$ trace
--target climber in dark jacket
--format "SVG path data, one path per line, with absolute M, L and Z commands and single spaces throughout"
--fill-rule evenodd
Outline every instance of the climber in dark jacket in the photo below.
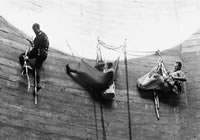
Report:
M 37 73 L 36 77 L 37 79 L 37 88 L 38 90 L 41 89 L 40 80 L 40 71 L 43 63 L 46 59 L 48 54 L 49 42 L 47 35 L 42 31 L 40 29 L 40 25 L 38 23 L 34 23 L 32 27 L 33 30 L 36 36 L 33 41 L 33 42 L 27 39 L 31 44 L 32 48 L 33 46 L 32 50 L 27 53 L 27 57 L 23 57 L 25 56 L 25 53 L 23 53 L 19 56 L 20 64 L 23 66 L 25 60 L 36 58 L 36 61 L 34 67 L 36 69 Z

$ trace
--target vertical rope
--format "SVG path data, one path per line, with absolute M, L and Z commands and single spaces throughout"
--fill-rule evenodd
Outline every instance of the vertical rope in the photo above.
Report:
M 3 20 L 2 16 L 0 16 L 0 26 L 2 26 Z
M 66 41 L 67 47 L 68 47 L 71 52 L 71 53 L 73 57 L 74 60 L 75 58 L 75 56 L 72 50 L 70 45 L 69 44 L 67 40 Z
M 101 118 L 102 127 L 103 135 L 103 140 L 107 140 L 106 135 L 105 127 L 104 122 L 103 110 L 102 103 L 100 103 Z M 102 61 L 102 57 L 101 50 L 99 44 L 99 36 L 98 39 L 98 43 L 96 49 L 97 49 L 97 53 L 96 64 L 99 64 L 100 61 Z M 97 127 L 96 125 L 96 129 L 97 131 Z M 95 108 L 96 110 L 96 107 Z
M 34 100 L 36 105 L 38 101 L 38 97 L 37 84 L 37 72 L 35 67 L 34 70 Z
M 178 12 L 177 9 L 176 0 L 174 0 L 174 6 L 176 19 L 178 26 L 179 24 Z
M 103 61 L 101 49 L 99 42 L 100 41 L 98 37 L 98 43 L 96 47 L 96 55 L 97 53 L 96 60 L 96 64 L 97 64 L 101 61 Z
M 177 24 L 178 32 L 180 34 L 181 34 L 180 29 L 180 25 L 179 21 L 180 23 L 178 13 L 176 0 L 174 0 L 174 4 L 175 16 Z M 178 35 L 178 40 L 180 40 L 180 37 Z
M 124 50 L 124 60 L 125 66 L 126 80 L 127 95 L 127 103 L 128 113 L 129 127 L 128 125 L 129 131 L 129 136 L 130 140 L 132 140 L 132 136 L 131 125 L 131 119 L 130 110 L 129 95 L 129 86 L 128 82 L 129 84 L 128 79 L 128 73 L 127 62 L 126 47 L 126 41 L 125 39 Z
M 189 128 L 189 139 L 192 139 L 192 129 L 190 119 L 190 115 L 188 114 L 190 114 L 188 101 L 188 97 L 186 89 L 186 86 L 184 82 L 184 86 L 185 100 L 187 108 L 188 124 Z M 180 46 L 180 55 L 183 62 L 184 60 L 182 53 L 182 43 Z
M 75 51 L 76 55 L 76 57 L 73 52 L 74 52 L 71 47 L 67 40 L 66 41 L 67 47 L 68 47 L 72 55 L 74 60 L 77 61 L 78 61 L 77 57 L 78 57 L 80 58 L 79 54 L 76 52 Z
M 96 105 L 95 101 L 93 102 L 94 108 L 94 113 L 95 121 L 96 135 L 96 140 L 98 140 L 98 131 L 97 122 L 96 109 Z
M 100 103 L 101 117 L 102 126 L 103 134 L 103 140 L 107 140 L 105 127 L 104 122 L 103 109 L 102 104 Z

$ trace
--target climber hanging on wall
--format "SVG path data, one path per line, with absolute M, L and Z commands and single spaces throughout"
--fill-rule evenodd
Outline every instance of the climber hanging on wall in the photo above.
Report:
M 32 49 L 32 50 L 27 52 L 27 56 L 26 53 L 22 53 L 19 57 L 19 59 L 21 66 L 23 66 L 25 61 L 28 61 L 30 59 L 36 59 L 35 63 L 33 67 L 36 71 L 37 86 L 37 90 L 39 90 L 41 89 L 40 78 L 40 73 L 43 62 L 46 60 L 48 54 L 49 42 L 47 35 L 42 31 L 40 29 L 40 25 L 38 23 L 34 23 L 32 27 L 33 30 L 36 36 L 33 41 L 31 41 L 28 39 L 27 39 L 30 43 L 33 48 Z
M 181 92 L 182 85 L 183 84 L 181 83 L 186 81 L 186 77 L 184 73 L 181 71 L 182 65 L 183 64 L 179 61 L 175 62 L 174 70 L 172 72 L 166 71 L 164 64 L 162 59 L 160 59 L 158 65 L 154 68 L 150 72 L 145 75 L 141 77 L 137 80 L 137 85 L 140 89 L 147 90 L 161 90 L 165 92 L 169 92 L 172 91 L 172 92 L 177 94 Z
M 162 89 L 169 88 L 170 88 L 173 93 L 177 93 L 175 94 L 181 93 L 182 86 L 182 82 L 183 82 L 187 81 L 184 72 L 181 71 L 182 65 L 183 64 L 179 61 L 176 61 L 174 65 L 174 70 L 172 72 L 168 72 L 166 76 L 164 77 L 163 78 L 164 81 L 160 88 Z
M 113 99 L 115 95 L 115 83 L 116 82 L 112 81 L 108 84 L 108 88 L 103 92 L 102 91 L 102 96 L 106 99 Z M 114 73 L 113 64 L 112 62 L 107 62 L 104 67 L 104 68 L 103 72 L 106 73 Z
M 104 73 L 98 70 L 98 68 L 96 68 L 90 65 L 85 61 L 82 59 L 81 58 L 81 62 L 77 64 L 73 64 L 75 65 L 79 65 L 75 67 L 77 68 L 72 68 L 68 63 L 66 66 L 66 73 L 69 75 L 76 81 L 81 85 L 86 88 L 86 89 L 90 91 L 94 91 L 100 93 L 106 90 L 110 86 L 113 81 L 116 74 L 117 69 L 119 61 L 119 59 L 118 59 L 114 62 L 113 63 L 113 69 L 115 69 L 111 71 L 111 70 Z M 103 66 L 104 68 L 104 65 Z
M 103 61 L 102 56 L 99 45 L 100 45 L 100 40 L 98 40 L 97 51 L 97 55 L 96 64 L 95 66 L 91 66 L 88 62 L 83 59 L 80 60 L 82 61 L 75 63 L 68 63 L 66 66 L 66 72 L 69 76 L 83 87 L 88 91 L 94 95 L 101 95 L 99 96 L 104 98 L 102 99 L 108 100 L 112 100 L 115 96 L 115 88 L 114 81 L 115 81 L 117 77 L 117 73 L 119 62 L 119 56 L 115 61 L 111 62 L 112 61 L 108 62 Z M 69 45 L 69 47 L 71 51 L 71 47 Z

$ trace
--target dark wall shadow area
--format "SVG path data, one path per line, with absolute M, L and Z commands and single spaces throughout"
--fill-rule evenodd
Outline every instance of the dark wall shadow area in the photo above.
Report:
M 100 89 L 102 88 L 96 89 L 93 88 L 95 87 L 88 86 L 88 84 L 84 81 L 86 80 L 83 80 L 81 76 L 79 78 L 79 75 L 68 74 L 71 78 L 81 86 L 88 92 L 90 96 L 94 101 L 99 103 L 99 104 L 103 105 L 103 107 L 110 109 L 113 107 L 113 100 L 107 100 L 103 98 L 102 93 L 105 90 Z
M 172 92 L 168 92 L 156 91 L 156 93 L 157 93 L 159 97 L 159 101 L 163 103 L 164 104 L 168 105 L 172 107 L 176 107 L 179 106 L 181 98 L 180 94 L 176 94 Z M 153 90 L 144 90 L 137 88 L 138 94 L 139 92 L 140 97 L 145 99 L 152 100 L 153 102 L 154 92 Z

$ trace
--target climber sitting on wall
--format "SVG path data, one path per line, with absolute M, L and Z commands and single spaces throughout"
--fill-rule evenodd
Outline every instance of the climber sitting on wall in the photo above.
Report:
M 106 99 L 113 99 L 115 95 L 115 83 L 116 82 L 112 81 L 108 84 L 108 88 L 103 92 L 102 91 L 102 96 Z M 113 64 L 112 62 L 107 62 L 104 67 L 103 73 L 114 73 Z
M 183 82 L 187 81 L 186 80 L 186 77 L 184 73 L 184 72 L 181 71 L 182 65 L 183 64 L 179 61 L 177 61 L 176 63 L 175 61 L 174 70 L 172 72 L 168 72 L 166 76 L 167 77 L 162 77 L 164 78 L 164 82 L 161 87 L 161 89 L 163 85 L 163 88 L 167 88 L 169 87 L 171 88 L 173 92 L 177 94 L 181 92 L 182 81 Z
M 67 64 L 66 67 L 66 73 L 87 90 L 92 93 L 96 93 L 99 95 L 101 94 L 105 99 L 111 99 L 114 97 L 114 93 L 108 92 L 110 93 L 101 93 L 103 92 L 110 87 L 114 80 L 115 80 L 117 72 L 119 61 L 119 59 L 118 59 L 112 63 L 106 64 L 106 71 L 104 71 L 105 65 L 104 63 L 99 63 L 94 67 L 92 66 L 88 63 L 85 60 L 81 59 L 81 62 L 76 64 L 75 63 Z M 98 94 L 99 92 L 100 94 Z
M 36 69 L 37 73 L 36 75 L 37 79 L 37 88 L 38 90 L 41 89 L 40 80 L 40 71 L 44 61 L 45 61 L 48 55 L 49 41 L 47 36 L 44 32 L 40 30 L 40 25 L 38 23 L 34 23 L 36 24 L 33 24 L 32 28 L 36 36 L 33 41 L 31 41 L 27 39 L 31 44 L 31 46 L 34 48 L 31 51 L 27 52 L 27 56 L 25 58 L 25 53 L 20 54 L 19 59 L 21 66 L 25 65 L 24 64 L 24 61 L 31 59 L 36 59 L 36 61 L 34 67 Z
M 162 58 L 160 61 L 159 59 L 159 64 L 148 73 L 145 75 L 141 77 L 137 80 L 137 84 L 138 88 L 145 90 L 160 90 L 165 92 L 169 92 L 171 91 L 177 94 L 180 93 L 181 89 L 181 83 L 186 81 L 186 77 L 184 73 L 181 71 L 182 65 L 182 63 L 178 61 L 175 64 L 175 66 L 173 72 L 167 72 L 164 66 Z

